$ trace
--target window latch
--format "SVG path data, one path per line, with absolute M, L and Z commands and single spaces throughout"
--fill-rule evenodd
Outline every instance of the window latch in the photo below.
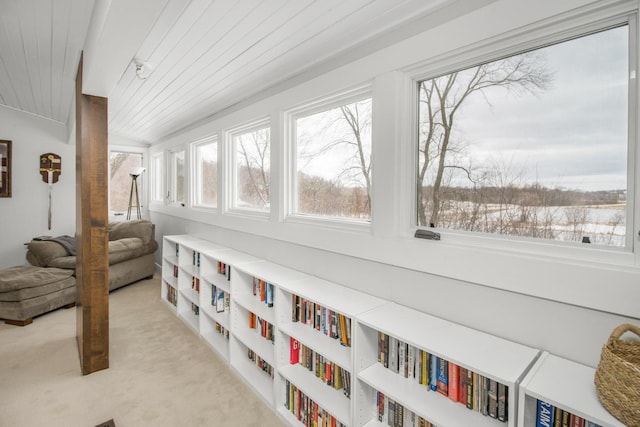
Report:
M 415 233 L 414 237 L 419 238 L 433 240 L 440 240 L 440 233 L 435 232 L 430 230 L 418 229 L 417 229 Z

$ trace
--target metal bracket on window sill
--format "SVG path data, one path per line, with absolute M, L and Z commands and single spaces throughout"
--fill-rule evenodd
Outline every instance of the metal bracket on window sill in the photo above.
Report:
M 428 230 L 421 229 L 417 229 L 415 233 L 414 237 L 419 238 L 433 240 L 440 240 L 440 234 L 436 232 Z

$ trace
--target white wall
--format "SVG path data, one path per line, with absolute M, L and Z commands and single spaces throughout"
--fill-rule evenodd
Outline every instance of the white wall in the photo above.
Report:
M 613 328 L 624 321 L 640 319 L 640 255 L 588 249 L 567 249 L 552 245 L 497 244 L 487 239 L 456 240 L 456 236 L 445 233 L 441 242 L 413 239 L 410 221 L 411 182 L 409 154 L 410 134 L 407 118 L 410 114 L 412 78 L 420 67 L 434 69 L 463 57 L 469 59 L 480 53 L 505 47 L 514 40 L 522 42 L 564 29 L 556 18 L 579 7 L 588 7 L 575 16 L 575 24 L 590 22 L 589 13 L 604 5 L 626 6 L 637 2 L 570 0 L 560 2 L 554 1 L 500 0 L 467 15 L 350 63 L 297 86 L 215 117 L 151 147 L 151 153 L 188 143 L 268 115 L 272 120 L 272 213 L 270 221 L 254 220 L 225 213 L 151 204 L 151 219 L 156 223 L 158 236 L 188 232 L 249 253 L 463 324 L 595 366 L 602 345 Z M 282 199 L 284 168 L 283 111 L 344 89 L 370 83 L 374 100 L 373 133 L 373 224 L 369 233 L 348 233 L 317 226 L 286 221 Z M 449 59 L 450 52 L 459 52 L 459 57 Z
M 12 198 L 0 198 L 0 229 L 2 234 L 0 249 L 0 268 L 25 264 L 25 243 L 35 236 L 48 235 L 54 236 L 75 234 L 75 144 L 67 144 L 67 130 L 65 125 L 4 107 L 0 106 L 1 139 L 12 141 Z M 62 172 L 58 182 L 52 187 L 52 229 L 48 230 L 47 219 L 49 186 L 42 181 L 39 171 L 39 155 L 50 152 L 58 154 L 62 159 Z

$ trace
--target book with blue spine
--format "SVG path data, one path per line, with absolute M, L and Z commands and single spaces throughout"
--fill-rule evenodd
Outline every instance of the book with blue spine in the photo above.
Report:
M 537 404 L 536 427 L 553 427 L 554 423 L 554 417 L 555 407 L 549 403 L 539 400 L 538 399 Z
M 429 355 L 430 359 L 429 384 L 430 388 L 433 392 L 437 390 L 437 375 L 436 377 L 438 362 L 438 357 L 432 354 Z
M 448 361 L 442 358 L 438 358 L 436 378 L 436 391 L 448 397 Z

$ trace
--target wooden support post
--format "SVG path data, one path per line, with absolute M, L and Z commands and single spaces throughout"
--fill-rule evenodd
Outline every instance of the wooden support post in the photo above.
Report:
M 76 230 L 77 252 L 76 276 L 77 302 L 76 314 L 77 320 L 77 336 L 82 373 L 86 375 L 109 367 L 108 244 L 108 125 L 107 98 L 82 94 L 82 57 L 81 57 L 76 80 Z

